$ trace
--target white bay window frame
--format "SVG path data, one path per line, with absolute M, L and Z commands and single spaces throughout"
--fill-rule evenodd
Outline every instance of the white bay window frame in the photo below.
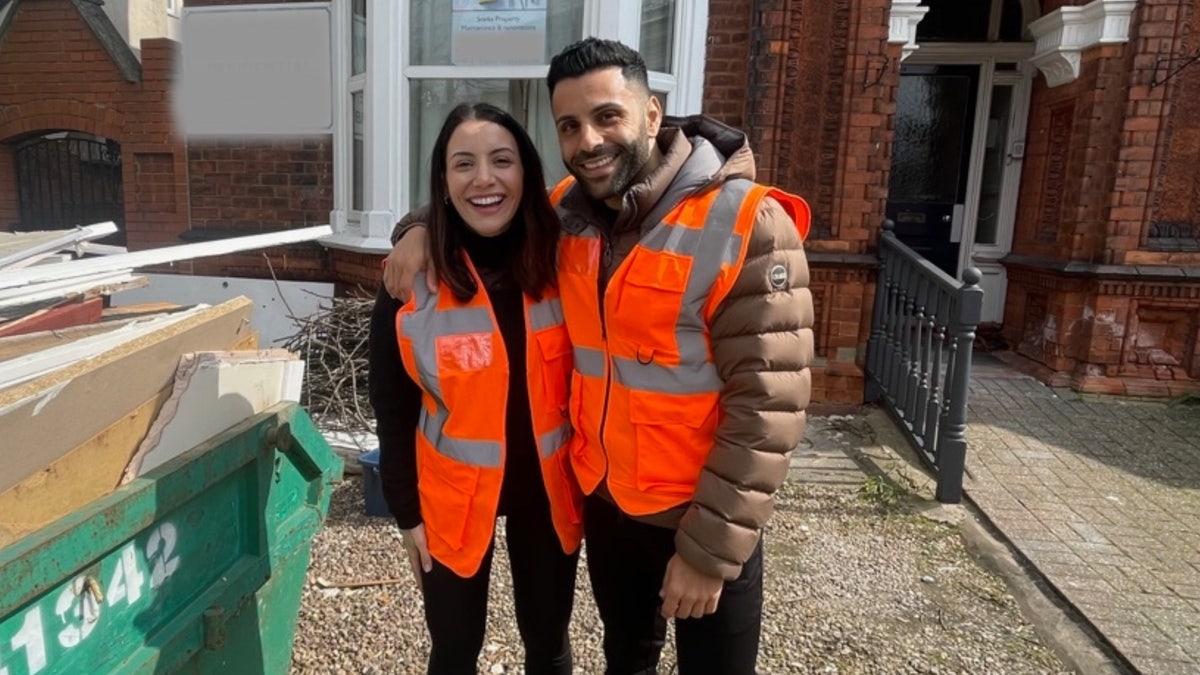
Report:
M 466 79 L 532 80 L 544 83 L 549 66 L 421 65 L 410 63 L 409 14 L 411 0 L 367 0 L 367 65 L 365 74 L 350 77 L 351 0 L 331 0 L 335 17 L 334 55 L 335 93 L 341 103 L 334 108 L 334 207 L 329 216 L 335 233 L 323 242 L 332 247 L 379 254 L 390 250 L 390 234 L 396 220 L 423 200 L 412 194 L 410 172 L 419 170 L 410 154 L 412 116 L 410 87 L 414 81 Z M 665 112 L 669 115 L 698 114 L 702 109 L 708 14 L 707 1 L 675 0 L 670 72 L 649 72 L 651 91 L 666 94 Z M 618 40 L 637 50 L 640 44 L 642 0 L 584 0 L 582 35 Z M 364 96 L 364 161 L 363 210 L 351 209 L 353 129 L 351 94 L 361 89 Z

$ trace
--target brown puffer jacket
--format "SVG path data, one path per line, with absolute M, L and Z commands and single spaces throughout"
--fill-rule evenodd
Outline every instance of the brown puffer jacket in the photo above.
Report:
M 725 384 L 720 397 L 722 419 L 692 502 L 686 507 L 640 519 L 677 530 L 675 547 L 684 560 L 703 573 L 733 580 L 757 545 L 762 528 L 773 511 L 773 495 L 787 476 L 790 453 L 803 437 L 811 386 L 809 367 L 813 357 L 813 306 L 806 259 L 797 227 L 778 203 L 768 197 L 760 206 L 750 239 L 745 265 L 731 292 L 717 309 L 709 328 L 715 364 Z M 667 118 L 657 140 L 664 161 L 641 183 L 630 188 L 614 221 L 578 189 L 568 190 L 559 206 L 564 229 L 577 232 L 590 223 L 609 235 L 612 254 L 605 259 L 605 284 L 647 229 L 655 224 L 646 217 L 677 203 L 684 196 L 734 178 L 754 179 L 756 165 L 744 134 L 708 118 L 695 116 L 686 118 Z M 779 264 L 788 271 L 788 287 L 776 291 L 769 280 L 770 270 Z

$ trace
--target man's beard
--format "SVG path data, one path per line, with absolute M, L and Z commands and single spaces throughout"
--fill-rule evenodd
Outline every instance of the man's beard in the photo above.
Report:
M 623 145 L 606 143 L 593 152 L 582 154 L 567 167 L 590 198 L 601 201 L 605 201 L 621 195 L 631 187 L 634 181 L 650 159 L 649 136 L 644 122 L 637 137 L 633 142 Z M 577 165 L 581 162 L 601 156 L 613 156 L 617 167 L 611 175 L 600 181 L 590 180 L 577 171 Z

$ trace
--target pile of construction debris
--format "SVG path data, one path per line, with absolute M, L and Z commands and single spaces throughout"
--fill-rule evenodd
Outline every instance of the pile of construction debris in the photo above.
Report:
M 282 401 L 299 401 L 305 363 L 288 349 L 259 349 L 259 338 L 251 323 L 252 301 L 237 296 L 216 304 L 176 305 L 165 301 L 112 308 L 109 296 L 150 283 L 138 270 L 149 266 L 311 240 L 330 234 L 326 226 L 133 252 L 91 243 L 116 231 L 112 222 L 69 230 L 0 235 L 0 440 L 0 547 L 38 529 L 166 463 L 213 436 Z

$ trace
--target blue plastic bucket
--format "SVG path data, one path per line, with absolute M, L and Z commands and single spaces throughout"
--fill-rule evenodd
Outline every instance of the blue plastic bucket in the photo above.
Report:
M 379 459 L 380 453 L 377 448 L 358 455 L 358 460 L 362 468 L 365 508 L 366 516 L 387 516 L 391 515 L 383 494 L 382 483 L 379 470 Z

